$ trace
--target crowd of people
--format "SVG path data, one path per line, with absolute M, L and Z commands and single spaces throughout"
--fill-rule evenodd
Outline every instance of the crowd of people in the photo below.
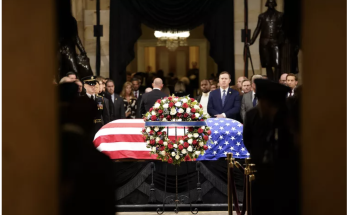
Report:
M 127 80 L 124 84 L 119 94 L 115 92 L 115 84 L 113 80 L 101 77 L 89 76 L 79 79 L 74 72 L 69 72 L 59 81 L 60 103 L 61 135 L 62 176 L 61 181 L 64 190 L 68 193 L 62 193 L 62 210 L 71 211 L 67 214 L 73 214 L 75 208 L 87 205 L 86 210 L 104 210 L 105 214 L 114 214 L 114 195 L 112 163 L 108 157 L 94 148 L 93 141 L 95 133 L 104 125 L 111 121 L 119 119 L 130 119 L 141 118 L 154 104 L 157 100 L 173 94 L 177 96 L 184 96 L 188 95 L 195 98 L 203 107 L 203 111 L 212 117 L 221 118 L 231 118 L 244 123 L 243 134 L 244 143 L 254 161 L 259 167 L 265 165 L 264 160 L 271 160 L 278 159 L 277 163 L 288 165 L 286 158 L 290 158 L 289 152 L 296 156 L 292 140 L 298 140 L 299 128 L 299 105 L 301 96 L 301 88 L 298 84 L 297 76 L 293 74 L 283 74 L 277 83 L 267 80 L 267 77 L 260 75 L 253 75 L 250 80 L 245 77 L 239 77 L 234 85 L 231 85 L 231 78 L 229 72 L 220 72 L 219 77 L 201 81 L 199 89 L 192 88 L 188 90 L 187 80 L 183 79 L 178 80 L 171 74 L 168 79 L 153 75 L 150 82 L 138 74 L 127 74 Z M 268 179 L 271 173 L 260 171 L 259 175 L 260 181 Z M 277 156 L 283 153 L 282 157 L 276 157 L 273 147 L 278 146 L 279 141 L 286 143 L 284 148 L 276 148 Z M 259 186 L 255 184 L 255 189 L 260 193 L 264 193 L 263 182 Z M 98 183 L 98 188 L 91 186 L 86 189 L 85 184 Z M 278 195 L 274 189 L 268 198 Z M 278 174 L 291 178 L 285 171 Z M 82 201 L 94 201 L 93 204 L 86 204 Z M 74 201 L 72 197 L 76 199 L 80 197 L 81 201 Z M 274 188 L 273 184 L 268 186 Z

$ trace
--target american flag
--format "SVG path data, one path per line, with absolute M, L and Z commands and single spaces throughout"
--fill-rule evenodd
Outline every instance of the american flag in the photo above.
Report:
M 199 156 L 197 160 L 216 160 L 222 157 L 226 157 L 229 152 L 233 153 L 233 158 L 242 158 L 240 159 L 248 158 L 250 154 L 245 147 L 243 141 L 243 125 L 239 122 L 235 120 L 226 118 L 212 118 L 207 120 L 207 124 L 211 129 L 210 141 L 208 141 L 208 150 L 206 150 L 204 155 Z
M 141 132 L 145 125 L 144 119 L 123 119 L 113 121 L 103 126 L 96 134 L 94 140 L 94 144 L 97 149 L 107 155 L 112 159 L 123 159 L 127 158 L 132 159 L 149 159 L 151 160 L 156 159 L 156 155 L 150 155 L 150 149 L 146 147 L 146 144 L 143 139 Z M 245 158 L 249 155 L 242 141 L 242 125 L 237 121 L 229 119 L 207 119 L 207 125 L 212 129 L 212 133 L 210 137 L 211 142 L 207 144 L 209 148 L 206 152 L 204 156 L 200 156 L 197 160 L 215 160 L 221 157 L 226 157 L 227 152 L 232 152 L 235 158 Z M 169 138 L 173 140 L 175 139 L 175 128 L 171 127 L 169 129 Z M 184 136 L 184 129 L 180 126 L 177 130 L 177 136 L 179 137 Z M 231 128 L 227 133 L 227 127 Z M 226 144 L 226 139 L 230 144 Z M 225 130 L 220 129 L 222 126 Z M 236 139 L 232 139 L 233 136 Z M 221 135 L 223 139 L 220 138 Z

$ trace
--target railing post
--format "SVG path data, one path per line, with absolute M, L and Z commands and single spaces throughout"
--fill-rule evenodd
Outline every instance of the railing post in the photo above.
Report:
M 228 215 L 233 215 L 233 187 L 232 189 L 233 184 L 231 180 L 231 171 L 232 171 L 234 166 L 233 161 L 233 155 L 232 153 L 228 153 L 227 156 L 226 161 L 227 159 L 227 167 L 228 171 L 227 175 L 228 185 L 227 184 L 228 190 Z

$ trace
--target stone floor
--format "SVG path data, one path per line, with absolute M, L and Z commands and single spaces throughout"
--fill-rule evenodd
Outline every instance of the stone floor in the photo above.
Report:
M 155 212 L 119 212 L 115 214 L 118 215 L 157 215 L 157 213 Z M 197 214 L 198 215 L 226 215 L 229 213 L 226 211 L 202 211 Z M 178 215 L 192 215 L 191 212 L 187 211 L 181 211 L 183 212 L 179 212 Z M 162 215 L 177 215 L 173 212 L 166 212 Z M 235 211 L 233 214 L 236 215 Z

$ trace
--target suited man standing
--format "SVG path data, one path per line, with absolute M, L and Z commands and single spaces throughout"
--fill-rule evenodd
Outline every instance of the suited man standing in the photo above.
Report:
M 241 98 L 238 91 L 234 90 L 229 87 L 229 85 L 231 81 L 230 74 L 225 71 L 220 73 L 219 77 L 219 81 L 220 89 L 216 90 L 210 92 L 208 103 L 208 113 L 211 117 L 222 118 L 230 118 L 235 119 L 240 110 L 241 104 Z
M 143 94 L 140 107 L 141 112 L 140 113 L 142 117 L 146 112 L 148 112 L 151 107 L 153 107 L 153 106 L 158 99 L 161 99 L 167 96 L 166 94 L 161 91 L 161 90 L 163 86 L 163 82 L 161 78 L 157 78 L 155 79 L 154 80 L 152 84 L 153 88 L 154 89 L 150 92 L 145 94 Z
M 208 104 L 210 92 L 210 84 L 208 80 L 202 80 L 201 83 L 201 87 L 202 95 L 197 96 L 196 99 L 202 106 L 203 108 L 203 112 L 204 114 L 208 113 L 207 108 L 208 108 Z
M 119 95 L 114 93 L 114 89 L 115 89 L 114 83 L 112 80 L 108 80 L 106 83 L 106 90 L 108 94 L 110 94 L 112 104 L 113 108 L 113 113 L 112 120 L 123 119 L 125 119 L 125 111 L 124 107 L 123 100 Z
M 244 122 L 245 118 L 245 115 L 247 111 L 248 111 L 257 105 L 257 99 L 255 95 L 256 91 L 256 87 L 255 82 L 256 79 L 260 79 L 264 78 L 260 75 L 254 75 L 252 78 L 252 82 L 251 89 L 253 89 L 249 92 L 243 95 L 241 106 L 241 110 L 240 111 L 241 117 Z

